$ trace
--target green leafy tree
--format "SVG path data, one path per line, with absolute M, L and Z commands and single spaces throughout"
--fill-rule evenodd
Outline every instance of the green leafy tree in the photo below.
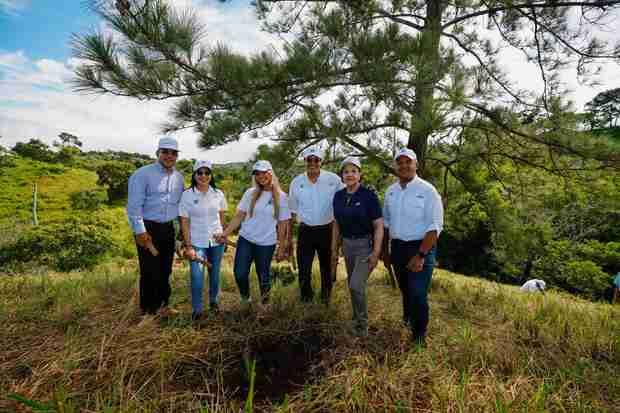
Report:
M 618 118 L 620 118 L 620 88 L 616 88 L 614 89 L 607 90 L 598 94 L 590 101 L 586 105 L 587 114 L 592 128 L 610 127 L 609 128 L 617 127 Z
M 17 142 L 12 149 L 14 153 L 24 157 L 36 160 L 48 162 L 53 162 L 55 159 L 55 155 L 54 153 L 47 144 L 38 139 L 34 138 L 25 143 L 21 142 Z
M 63 132 L 58 135 L 59 141 L 54 141 L 53 146 L 60 148 L 69 147 L 81 148 L 83 144 L 77 136 L 71 134 L 66 132 Z
M 128 193 L 128 184 L 129 178 L 136 168 L 134 165 L 128 162 L 118 161 L 109 161 L 98 166 L 96 172 L 98 176 L 98 185 L 102 185 L 107 187 L 108 198 L 110 202 L 125 199 Z

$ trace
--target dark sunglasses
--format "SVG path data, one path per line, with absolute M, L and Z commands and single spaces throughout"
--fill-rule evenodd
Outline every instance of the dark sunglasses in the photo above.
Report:
M 198 176 L 209 176 L 211 175 L 211 171 L 207 170 L 198 170 L 195 174 Z
M 316 157 L 308 157 L 307 159 L 306 157 L 306 162 L 309 163 L 320 163 L 321 161 L 322 160 Z
M 166 155 L 178 155 L 178 151 L 177 151 L 170 149 L 160 149 L 160 153 Z

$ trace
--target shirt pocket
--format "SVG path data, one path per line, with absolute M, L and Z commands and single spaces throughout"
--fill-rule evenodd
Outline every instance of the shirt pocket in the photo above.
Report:
M 297 201 L 299 213 L 306 215 L 311 215 L 313 208 L 313 197 L 312 190 L 309 188 L 301 187 L 298 191 Z
M 425 199 L 421 198 L 414 194 L 406 195 L 405 201 L 403 206 L 404 208 L 404 217 L 408 223 L 416 224 L 421 223 L 424 219 L 424 213 Z

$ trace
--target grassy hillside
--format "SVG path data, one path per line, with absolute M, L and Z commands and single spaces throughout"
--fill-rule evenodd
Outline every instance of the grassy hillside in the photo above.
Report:
M 68 167 L 61 164 L 47 163 L 14 156 L 9 164 L 0 168 L 0 222 L 0 248 L 5 247 L 13 242 L 25 231 L 32 228 L 32 200 L 33 182 L 38 184 L 38 219 L 41 226 L 64 221 L 71 217 L 80 217 L 92 222 L 99 221 L 111 223 L 116 227 L 112 237 L 122 255 L 128 257 L 134 254 L 130 231 L 122 203 L 112 206 L 105 205 L 94 211 L 76 210 L 72 208 L 70 198 L 73 193 L 97 188 L 97 173 L 88 170 Z
M 96 188 L 97 176 L 94 172 L 81 169 L 70 168 L 59 164 L 52 164 L 16 157 L 10 167 L 3 168 L 0 172 L 0 185 L 3 189 L 0 194 L 0 227 L 6 223 L 23 222 L 32 222 L 32 187 L 35 181 L 38 185 L 38 215 L 41 223 L 56 221 L 62 218 L 70 207 L 70 193 Z
M 400 294 L 387 285 L 380 270 L 370 280 L 370 337 L 362 340 L 347 334 L 350 306 L 345 280 L 338 279 L 331 307 L 299 304 L 296 283 L 274 288 L 272 303 L 266 307 L 240 308 L 238 294 L 231 275 L 231 252 L 225 258 L 221 311 L 199 326 L 191 325 L 186 263 L 175 266 L 172 302 L 182 313 L 169 319 L 141 321 L 137 308 L 136 267 L 134 262 L 119 260 L 88 272 L 0 278 L 0 396 L 0 411 L 32 411 L 27 405 L 63 412 L 238 412 L 242 410 L 293 412 L 385 411 L 462 412 L 617 412 L 620 399 L 620 307 L 587 302 L 561 294 L 523 295 L 513 288 L 437 270 L 431 290 L 431 322 L 428 348 L 414 349 L 400 323 Z

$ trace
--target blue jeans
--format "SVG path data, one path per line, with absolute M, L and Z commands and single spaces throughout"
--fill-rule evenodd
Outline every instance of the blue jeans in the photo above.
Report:
M 249 274 L 252 262 L 254 262 L 259 281 L 261 297 L 263 301 L 267 301 L 271 284 L 270 267 L 272 258 L 275 251 L 275 245 L 266 246 L 262 246 L 255 244 L 240 236 L 238 239 L 237 244 L 234 265 L 234 274 L 242 299 L 248 300 L 250 296 Z
M 430 250 L 424 261 L 422 271 L 418 272 L 413 272 L 406 268 L 407 264 L 412 257 L 417 254 L 421 241 L 411 241 L 391 240 L 391 256 L 402 297 L 403 305 L 403 320 L 408 323 L 412 331 L 414 340 L 423 340 L 426 335 L 429 318 L 428 292 L 430 287 L 432 275 L 435 264 L 436 247 Z
M 219 291 L 220 277 L 220 270 L 221 262 L 224 251 L 224 245 L 213 246 L 207 248 L 192 246 L 198 256 L 206 260 L 212 265 L 208 270 L 209 278 L 209 304 L 217 304 Z M 191 289 L 192 309 L 195 314 L 203 311 L 203 295 L 204 273 L 204 265 L 195 261 L 190 261 L 190 279 Z

